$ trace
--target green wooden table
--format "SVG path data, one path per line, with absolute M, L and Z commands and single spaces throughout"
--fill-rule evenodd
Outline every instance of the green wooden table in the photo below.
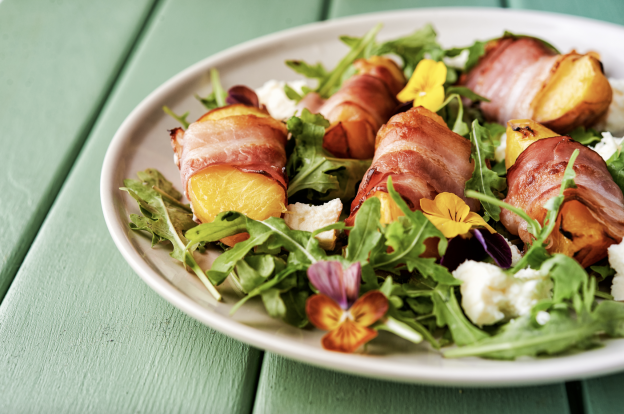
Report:
M 615 413 L 624 412 L 624 374 L 590 380 L 535 387 L 499 389 L 460 389 L 399 384 L 360 378 L 312 367 L 263 352 L 222 335 L 184 315 L 155 294 L 134 274 L 113 245 L 103 220 L 99 196 L 99 176 L 105 151 L 119 124 L 144 97 L 175 73 L 211 54 L 249 39 L 301 24 L 360 13 L 403 8 L 451 6 L 483 6 L 546 10 L 580 15 L 624 24 L 624 0 L 385 0 L 294 0 L 242 1 L 148 0 L 93 2 L 58 0 L 0 0 L 0 145 L 3 162 L 0 169 L 0 412 L 140 412 L 375 413 L 379 412 L 454 413 Z

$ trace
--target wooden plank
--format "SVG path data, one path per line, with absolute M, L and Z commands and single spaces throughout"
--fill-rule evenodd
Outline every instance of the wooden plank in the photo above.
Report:
M 6 0 L 0 2 L 0 109 L 0 145 L 2 156 L 0 167 L 0 219 L 0 302 L 4 295 L 70 168 L 121 66 L 155 0 L 92 2 L 47 1 L 43 2 Z
M 530 9 L 562 13 L 576 15 L 610 22 L 620 24 L 624 24 L 624 1 L 620 0 L 594 0 L 590 1 L 584 0 L 551 0 L 547 1 L 539 0 L 508 0 L 509 8 Z
M 564 385 L 550 386 L 479 389 L 448 387 L 432 387 L 397 383 L 370 379 L 329 371 L 289 360 L 269 353 L 265 353 L 254 410 L 254 414 L 307 413 L 376 413 L 389 412 L 398 414 L 403 413 L 492 413 L 501 414 L 524 413 L 569 413 Z
M 105 151 L 115 131 L 126 116 L 142 99 L 162 82 L 190 64 L 226 47 L 263 34 L 316 20 L 321 14 L 321 1 L 283 0 L 266 3 L 237 0 L 211 2 L 172 0 L 159 5 L 95 126 L 89 138 L 33 244 L 0 308 L 0 412 L 155 412 L 208 412 L 223 413 L 250 412 L 261 352 L 215 332 L 181 313 L 159 297 L 139 279 L 124 261 L 111 240 L 101 214 L 99 191 L 100 171 Z M 72 122 L 67 116 L 61 122 Z
M 387 0 L 383 1 L 373 0 L 332 0 L 329 10 L 329 17 L 333 18 L 356 14 L 393 10 L 413 8 L 459 6 L 463 7 L 468 6 L 493 7 L 498 7 L 502 5 L 500 0 L 399 0 Z
M 585 412 L 587 414 L 606 414 L 619 413 L 624 411 L 622 399 L 622 390 L 624 390 L 624 373 L 604 377 L 582 381 L 583 396 Z

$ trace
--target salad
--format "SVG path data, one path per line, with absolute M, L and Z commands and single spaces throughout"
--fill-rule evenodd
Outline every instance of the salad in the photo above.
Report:
M 155 168 L 137 173 L 139 179 L 126 179 L 122 188 L 137 201 L 141 213 L 130 215 L 130 228 L 150 235 L 153 243 L 171 244 L 171 256 L 195 274 L 217 300 L 222 300 L 219 287 L 227 278 L 243 295 L 231 312 L 258 296 L 269 315 L 301 329 L 323 329 L 322 347 L 333 352 L 366 352 L 366 345 L 383 329 L 416 344 L 427 343 L 448 358 L 475 356 L 498 359 L 557 354 L 596 347 L 606 338 L 624 336 L 624 161 L 619 134 L 624 131 L 623 82 L 606 78 L 598 53 L 562 53 L 542 39 L 509 33 L 464 47 L 442 48 L 431 25 L 406 36 L 381 43 L 376 40 L 379 24 L 361 38 L 341 36 L 349 51 L 333 70 L 298 60 L 285 63 L 308 81 L 271 81 L 256 91 L 241 85 L 223 89 L 216 69 L 211 71 L 212 94 L 198 98 L 208 111 L 195 122 L 164 108 L 181 125 L 169 131 L 176 165 L 180 170 L 182 193 Z M 224 250 L 209 269 L 201 269 L 196 259 L 210 242 Z

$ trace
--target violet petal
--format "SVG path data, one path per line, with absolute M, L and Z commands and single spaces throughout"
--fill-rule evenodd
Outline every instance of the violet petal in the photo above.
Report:
M 226 103 L 230 105 L 237 104 L 243 104 L 248 106 L 252 106 L 259 107 L 259 100 L 255 92 L 251 89 L 246 86 L 241 85 L 237 85 L 232 87 L 228 90 L 228 94 L 226 98 Z
M 358 298 L 359 294 L 359 290 L 361 282 L 361 266 L 360 262 L 356 262 L 344 271 L 343 276 L 343 285 L 345 289 L 347 301 L 347 306 L 350 307 L 353 305 Z
M 343 271 L 342 264 L 337 261 L 319 261 L 309 267 L 307 271 L 308 278 L 314 287 L 321 293 L 335 300 L 341 308 L 346 309 L 348 308 L 347 294 L 343 282 Z
M 460 236 L 457 236 L 449 240 L 448 246 L 445 254 L 441 259 L 440 264 L 448 268 L 450 272 L 454 271 L 460 265 L 467 260 L 480 260 L 485 257 L 484 250 L 479 242 L 474 237 L 470 238 L 464 238 Z
M 496 264 L 502 268 L 506 269 L 510 267 L 512 262 L 512 255 L 510 247 L 504 238 L 504 237 L 497 233 L 492 234 L 486 229 L 474 229 L 473 233 L 475 237 L 481 244 L 486 253 L 494 260 Z

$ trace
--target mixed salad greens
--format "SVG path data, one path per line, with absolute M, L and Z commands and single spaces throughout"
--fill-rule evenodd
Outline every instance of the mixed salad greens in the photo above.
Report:
M 420 257 L 436 240 L 434 247 L 443 259 L 455 238 L 447 238 L 422 211 L 412 211 L 388 179 L 388 193 L 404 215 L 387 225 L 381 222 L 380 199 L 370 197 L 361 205 L 352 228 L 341 222 L 310 232 L 290 229 L 282 218 L 271 217 L 260 222 L 234 211 L 220 213 L 213 222 L 196 225 L 190 206 L 181 202 L 182 195 L 155 169 L 138 172 L 138 180 L 126 179 L 122 188 L 138 202 L 141 215 L 131 214 L 130 228 L 151 234 L 152 243 L 170 243 L 173 248 L 171 256 L 192 270 L 217 299 L 221 297 L 216 287 L 228 278 L 245 296 L 232 308 L 232 313 L 256 296 L 261 299 L 269 315 L 301 329 L 313 325 L 328 330 L 327 344 L 349 331 L 364 339 L 356 343 L 338 345 L 332 349 L 349 352 L 384 329 L 414 343 L 426 342 L 449 358 L 472 356 L 503 359 L 559 353 L 596 347 L 604 337 L 624 337 L 624 303 L 615 302 L 600 284 L 615 274 L 606 260 L 585 270 L 574 259 L 561 254 L 549 255 L 545 246 L 564 199 L 562 191 L 575 186 L 573 165 L 579 150 L 572 156 L 565 171 L 559 194 L 546 203 L 547 217 L 542 225 L 522 210 L 504 203 L 506 184 L 504 162 L 496 162 L 494 153 L 506 128 L 499 124 L 486 123 L 476 106 L 464 107 L 463 97 L 475 102 L 488 100 L 463 87 L 453 86 L 462 72 L 471 68 L 485 52 L 485 42 L 478 41 L 469 47 L 445 49 L 438 44 L 435 30 L 429 25 L 405 37 L 380 43 L 375 40 L 380 24 L 360 38 L 340 37 L 350 50 L 333 70 L 299 61 L 285 62 L 296 72 L 319 82 L 317 88 L 304 88 L 301 94 L 286 85 L 285 94 L 296 102 L 312 90 L 327 99 L 354 73 L 353 61 L 376 55 L 395 55 L 408 79 L 423 58 L 439 61 L 468 53 L 464 66 L 447 67 L 443 104 L 437 110 L 451 130 L 470 140 L 475 168 L 464 195 L 481 201 L 483 221 L 514 243 L 520 242 L 498 223 L 502 207 L 525 219 L 533 241 L 518 262 L 505 266 L 504 277 L 513 279 L 516 273 L 530 268 L 552 282 L 552 293 L 536 302 L 526 314 L 487 326 L 478 326 L 470 321 L 461 305 L 461 283 L 439 259 Z M 346 204 L 354 198 L 359 183 L 370 164 L 370 160 L 340 159 L 321 148 L 328 121 L 321 115 L 304 111 L 288 120 L 287 126 L 292 138 L 287 170 L 289 198 L 316 204 L 339 197 Z M 227 96 L 214 69 L 211 73 L 213 92 L 205 98 L 197 97 L 208 110 L 226 105 Z M 201 269 L 193 256 L 211 242 L 225 249 L 209 270 Z M 624 156 L 619 151 L 606 163 L 616 183 L 624 189 Z M 315 236 L 330 229 L 342 232 L 334 251 L 324 251 Z M 580 128 L 570 135 L 585 146 L 600 140 L 597 131 Z M 495 249 L 509 249 L 507 243 L 502 247 L 484 241 L 485 263 L 500 263 Z M 223 238 L 245 232 L 250 236 L 230 249 L 218 243 Z M 179 117 L 165 106 L 165 111 L 188 128 L 187 113 Z M 321 300 L 323 295 L 335 299 L 338 308 Z

